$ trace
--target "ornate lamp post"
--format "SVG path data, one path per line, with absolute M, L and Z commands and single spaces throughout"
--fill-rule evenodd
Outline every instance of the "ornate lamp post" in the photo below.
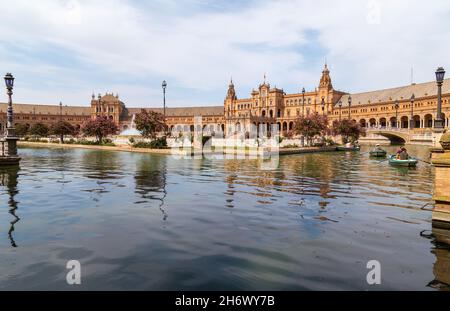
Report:
M 60 113 L 60 121 L 62 121 L 62 102 L 59 103 Z
M 440 131 L 443 130 L 444 126 L 442 118 L 442 87 L 444 79 L 445 73 L 445 71 L 443 67 L 439 67 L 436 71 L 436 78 L 438 89 L 437 109 L 437 113 L 435 121 L 434 126 L 435 129 Z
M 396 123 L 395 128 L 398 128 L 399 123 L 398 119 L 398 115 L 399 103 L 397 99 L 395 102 L 396 118 Z
M 302 90 L 302 114 L 303 118 L 305 114 L 305 95 L 306 91 L 304 87 Z
M 13 122 L 13 113 L 12 100 L 14 81 L 15 79 L 11 73 L 7 73 L 4 78 L 7 90 L 8 99 L 7 120 L 7 127 L 6 136 L 15 136 Z
M 339 121 L 341 121 L 342 117 L 342 106 L 343 104 L 341 100 L 339 102 Z
M 323 117 L 325 114 L 325 99 L 326 98 L 322 97 L 322 102 L 321 102 Z
M 97 114 L 97 118 L 102 115 L 103 111 L 101 104 L 101 95 L 99 92 L 98 97 L 98 108 L 99 110 Z
M 164 113 L 163 111 L 164 117 L 164 122 L 166 118 L 166 94 L 167 82 L 165 80 L 162 82 L 163 96 L 163 105 Z
M 348 100 L 349 108 L 348 115 L 348 119 L 351 120 L 351 110 L 352 98 L 350 94 Z
M 162 82 L 163 96 L 163 107 L 164 123 L 164 128 L 166 129 L 166 95 L 167 83 L 165 80 Z M 164 131 L 166 132 L 166 130 Z
M 7 125 L 5 139 L 5 145 L 3 153 L 3 156 L 10 159 L 10 161 L 7 161 L 7 164 L 16 164 L 21 159 L 17 157 L 17 141 L 18 139 L 15 134 L 14 122 L 12 102 L 13 89 L 14 85 L 14 78 L 11 73 L 7 73 L 4 78 L 9 99 L 8 101 L 7 118 Z
M 411 130 L 415 128 L 414 114 L 414 110 L 415 96 L 416 95 L 412 94 L 411 99 L 411 113 L 410 128 Z

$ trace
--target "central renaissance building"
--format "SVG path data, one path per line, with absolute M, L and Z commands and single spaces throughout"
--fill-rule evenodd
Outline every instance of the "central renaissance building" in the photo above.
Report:
M 362 93 L 351 94 L 334 89 L 328 66 L 324 66 L 318 87 L 313 91 L 304 91 L 287 95 L 284 90 L 272 86 L 265 80 L 245 98 L 238 98 L 233 81 L 230 82 L 223 105 L 203 107 L 166 108 L 166 120 L 170 129 L 175 132 L 194 130 L 195 118 L 202 116 L 203 130 L 208 134 L 220 132 L 228 133 L 248 131 L 252 125 L 269 130 L 276 125 L 284 136 L 294 128 L 295 121 L 301 116 L 316 113 L 326 115 L 332 121 L 338 119 L 351 118 L 365 127 L 410 129 L 419 133 L 430 131 L 437 115 L 437 86 L 436 81 Z M 61 120 L 67 121 L 79 128 L 85 121 L 98 116 L 105 116 L 115 121 L 122 132 L 132 125 L 133 116 L 141 111 L 141 108 L 127 108 L 117 95 L 107 93 L 103 95 L 92 95 L 90 106 L 71 106 L 14 104 L 15 124 L 23 123 L 30 125 L 37 123 L 51 124 Z M 450 112 L 450 79 L 445 79 L 442 88 L 442 119 L 446 128 L 449 128 Z M 6 124 L 7 103 L 0 103 L 0 131 L 3 132 Z M 144 108 L 162 113 L 163 109 Z

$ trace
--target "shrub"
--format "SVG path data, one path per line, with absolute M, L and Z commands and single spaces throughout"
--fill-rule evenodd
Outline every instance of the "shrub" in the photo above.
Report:
M 133 144 L 132 146 L 135 148 L 140 148 L 159 149 L 167 149 L 167 142 L 165 137 L 157 139 L 156 139 L 150 142 L 138 142 Z
M 290 144 L 292 145 L 287 145 L 281 148 L 291 149 L 294 148 L 299 148 L 299 146 L 295 144 Z

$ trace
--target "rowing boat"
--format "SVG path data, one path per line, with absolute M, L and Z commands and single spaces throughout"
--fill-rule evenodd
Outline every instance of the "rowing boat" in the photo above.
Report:
M 406 160 L 401 160 L 396 158 L 396 155 L 391 155 L 389 158 L 389 162 L 391 165 L 400 166 L 414 167 L 417 165 L 418 161 L 416 158 L 412 157 Z
M 371 157 L 386 157 L 387 153 L 385 150 L 381 149 L 375 149 L 369 152 L 369 153 Z
M 337 151 L 360 151 L 361 148 L 359 146 L 357 147 L 351 147 L 339 146 L 335 149 L 337 149 Z

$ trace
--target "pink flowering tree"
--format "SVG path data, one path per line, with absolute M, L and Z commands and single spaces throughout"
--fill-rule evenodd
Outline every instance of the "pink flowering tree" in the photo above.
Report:
M 97 117 L 96 119 L 92 119 L 84 123 L 81 128 L 82 133 L 87 136 L 95 136 L 97 143 L 102 143 L 104 138 L 110 135 L 117 134 L 118 128 L 114 121 L 106 117 Z

